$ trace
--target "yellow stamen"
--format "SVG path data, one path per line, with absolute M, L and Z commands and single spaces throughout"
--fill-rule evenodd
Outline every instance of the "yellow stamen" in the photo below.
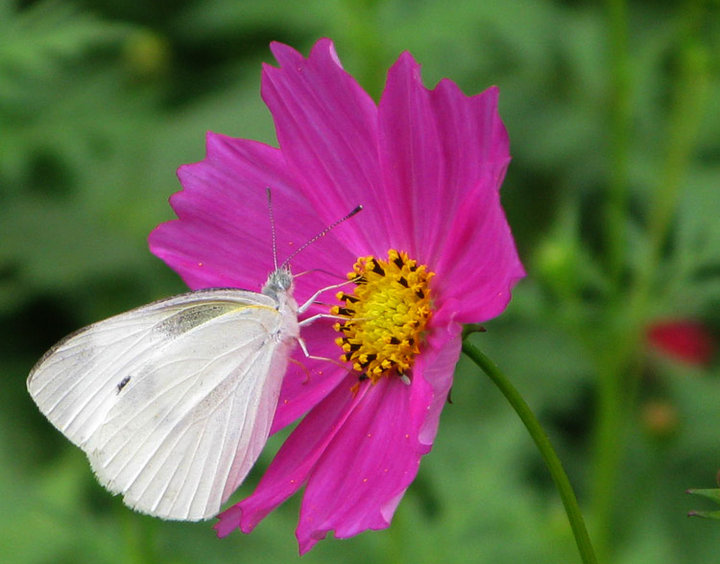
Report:
M 347 319 L 333 327 L 344 335 L 335 341 L 344 350 L 340 360 L 352 363 L 353 369 L 375 382 L 384 376 L 406 376 L 420 350 L 425 329 L 432 313 L 431 291 L 428 284 L 434 273 L 428 271 L 426 265 L 419 265 L 404 252 L 390 249 L 387 262 L 371 256 L 358 258 L 348 278 L 356 284 L 353 294 L 338 292 L 337 297 L 345 305 L 332 307 L 331 314 Z

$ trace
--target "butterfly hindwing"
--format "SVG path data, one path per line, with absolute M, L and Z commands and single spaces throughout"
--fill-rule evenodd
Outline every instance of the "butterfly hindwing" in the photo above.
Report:
M 61 341 L 38 362 L 28 378 L 28 389 L 41 410 L 56 427 L 85 451 L 101 483 L 112 491 L 123 493 L 126 503 L 140 511 L 165 518 L 195 520 L 213 516 L 250 469 L 267 439 L 287 359 L 288 342 L 279 334 L 283 321 L 277 302 L 265 295 L 230 289 L 214 289 L 189 293 L 147 305 L 90 326 Z

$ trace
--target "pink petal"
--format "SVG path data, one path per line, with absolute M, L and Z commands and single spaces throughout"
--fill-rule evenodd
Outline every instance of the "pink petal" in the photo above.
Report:
M 274 193 L 292 193 L 292 180 L 287 173 L 282 156 L 278 150 L 263 144 L 207 133 L 207 155 L 204 161 L 180 167 L 178 174 L 184 189 L 171 197 L 171 204 L 179 219 L 162 224 L 152 232 L 149 239 L 151 250 L 179 273 L 191 288 L 219 286 L 238 286 L 257 291 L 272 268 L 270 229 L 265 186 L 273 186 Z
M 300 488 L 304 484 L 318 459 L 324 454 L 325 450 L 352 411 L 355 405 L 363 399 L 364 390 L 354 396 L 350 389 L 357 379 L 354 375 L 347 375 L 344 381 L 337 386 L 317 407 L 306 416 L 285 442 L 266 471 L 253 494 L 235 506 L 218 515 L 220 520 L 215 527 L 218 531 L 219 536 L 224 536 L 239 526 L 243 532 L 248 533 L 268 514 Z
M 454 192 L 448 191 L 444 198 L 444 157 L 439 141 L 436 121 L 431 109 L 428 91 L 422 85 L 419 66 L 409 53 L 403 53 L 388 73 L 387 83 L 379 105 L 379 140 L 380 160 L 387 191 L 386 213 L 390 216 L 392 224 L 402 227 L 394 233 L 393 245 L 397 248 L 408 251 L 413 257 L 426 264 L 433 254 L 421 243 L 426 239 L 422 232 L 427 229 L 431 229 L 430 238 L 438 231 L 437 215 L 457 206 L 457 201 L 453 198 Z M 444 215 L 444 229 L 448 228 L 447 220 L 452 215 Z
M 339 539 L 351 536 L 364 530 L 387 527 L 403 493 L 415 477 L 421 456 L 429 451 L 436 432 L 440 413 L 446 401 L 460 347 L 459 326 L 434 330 L 415 366 L 411 387 L 396 379 L 384 379 L 374 386 L 365 383 L 355 396 L 350 390 L 357 377 L 349 374 L 302 421 L 281 448 L 252 495 L 221 514 L 216 528 L 222 537 L 239 527 L 247 534 L 268 514 L 308 481 L 297 533 L 302 553 L 307 551 L 332 528 Z
M 441 259 L 436 266 L 437 280 L 442 280 L 443 284 L 438 290 L 436 302 L 439 306 L 435 321 L 452 320 L 462 323 L 483 322 L 500 314 L 510 301 L 512 287 L 526 274 L 517 254 L 512 236 L 499 201 L 499 192 L 483 191 L 484 203 L 476 208 L 464 209 L 454 217 L 453 226 Z
M 271 188 L 278 246 L 278 261 L 282 260 L 326 226 L 303 196 L 296 189 L 279 150 L 260 143 L 207 133 L 207 156 L 203 161 L 181 167 L 178 172 L 184 190 L 173 195 L 170 202 L 179 219 L 162 224 L 149 237 L 151 250 L 179 273 L 191 288 L 214 287 L 240 287 L 258 292 L 273 267 L 270 218 L 268 210 L 266 188 Z M 349 253 L 337 237 L 346 226 L 341 225 L 336 230 L 312 244 L 292 261 L 296 271 L 312 268 L 335 272 L 335 277 L 310 275 L 296 279 L 297 294 L 299 302 L 321 286 L 339 282 L 352 266 L 355 256 Z
M 273 433 L 296 421 L 323 399 L 344 380 L 347 374 L 347 369 L 329 360 L 316 360 L 306 358 L 298 346 L 293 356 L 293 361 L 289 365 L 283 383 L 271 431 Z M 338 362 L 342 351 L 334 342 L 337 333 L 332 329 L 330 321 L 324 320 L 302 328 L 301 335 L 305 341 L 311 355 L 332 359 Z
M 422 85 L 419 66 L 406 52 L 390 70 L 387 85 L 379 106 L 381 164 L 388 189 L 387 211 L 395 225 L 403 226 L 402 231 L 394 233 L 394 246 L 405 249 L 436 272 L 438 285 L 442 284 L 436 303 L 458 298 L 462 306 L 453 312 L 458 321 L 483 321 L 502 311 L 509 299 L 509 288 L 524 274 L 499 201 L 498 191 L 509 160 L 507 133 L 497 113 L 497 89 L 492 88 L 476 96 L 467 97 L 450 81 L 444 80 L 431 92 Z
M 333 529 L 337 538 L 347 538 L 368 529 L 381 529 L 387 527 L 392 513 L 383 512 L 385 504 L 396 500 L 415 477 L 421 455 L 428 451 L 430 447 L 418 444 L 416 423 L 411 416 L 411 395 L 420 392 L 424 397 L 429 394 L 429 386 L 421 380 L 408 386 L 398 379 L 384 379 L 374 385 L 365 382 L 366 394 L 350 414 L 313 469 L 304 494 L 299 523 L 296 533 L 302 554 Z
M 418 437 L 419 442 L 430 445 L 433 443 L 438 427 L 440 414 L 447 401 L 453 379 L 454 371 L 460 355 L 461 347 L 461 335 L 462 327 L 456 323 L 448 326 L 433 329 L 427 337 L 427 341 L 416 361 L 413 371 L 413 378 L 423 378 L 433 389 L 432 401 L 428 406 Z
M 416 476 L 421 456 L 429 452 L 436 432 L 440 412 L 447 399 L 454 367 L 459 355 L 459 326 L 451 340 L 447 340 L 450 333 L 442 332 L 433 340 L 443 348 L 428 348 L 419 359 L 409 387 L 397 378 L 382 379 L 376 385 L 364 384 L 367 389 L 362 402 L 357 402 L 312 472 L 304 495 L 297 533 L 301 555 L 333 529 L 337 538 L 347 538 L 368 529 L 381 529 L 387 527 L 404 492 Z
M 315 207 L 320 217 L 330 223 L 360 203 L 366 208 L 357 219 L 358 228 L 346 234 L 347 244 L 358 255 L 374 252 L 386 253 L 392 232 L 382 219 L 385 198 L 379 171 L 377 151 L 377 109 L 373 101 L 340 65 L 331 40 L 321 39 L 315 46 L 307 59 L 288 46 L 273 42 L 271 48 L 281 67 L 265 66 L 263 71 L 262 94 L 274 118 L 279 143 L 288 165 L 298 180 L 298 187 Z

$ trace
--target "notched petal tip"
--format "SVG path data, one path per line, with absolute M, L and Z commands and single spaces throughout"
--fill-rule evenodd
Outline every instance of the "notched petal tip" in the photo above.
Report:
M 424 88 L 422 81 L 421 64 L 417 62 L 410 52 L 404 51 L 390 68 L 387 74 L 387 85 L 396 80 L 409 80 L 418 84 Z
M 273 55 L 281 67 L 296 64 L 298 60 L 303 59 L 303 56 L 295 49 L 284 43 L 274 41 L 270 43 L 270 49 Z M 262 66 L 265 67 L 269 65 L 265 64 Z
M 240 508 L 236 505 L 221 513 L 217 517 L 218 521 L 213 526 L 217 534 L 218 538 L 223 538 L 227 536 L 236 529 L 240 527 L 242 512 Z
M 237 140 L 229 136 L 211 131 L 207 131 L 205 136 L 206 144 L 205 159 L 211 157 L 219 151 L 221 147 L 226 145 L 232 142 L 236 142 Z
M 328 38 L 322 38 L 315 43 L 315 44 L 312 48 L 309 56 L 309 60 L 322 59 L 328 58 L 340 68 L 343 68 L 335 48 L 334 42 Z
M 342 68 L 341 62 L 337 54 L 333 41 L 328 38 L 320 38 L 312 47 L 309 55 L 307 59 L 297 50 L 283 43 L 274 41 L 270 43 L 270 49 L 279 64 L 281 68 L 289 66 L 295 66 L 299 71 L 306 62 L 321 61 L 328 58 L 339 67 Z M 274 68 L 269 65 L 263 63 L 263 71 L 267 67 Z
M 196 175 L 197 171 L 207 166 L 208 162 L 214 160 L 223 150 L 229 143 L 237 142 L 237 140 L 225 135 L 217 133 L 208 130 L 205 135 L 205 155 L 203 159 L 199 161 L 181 165 L 176 169 L 176 174 L 181 183 L 182 187 L 181 192 L 187 189 L 186 181 L 191 177 Z

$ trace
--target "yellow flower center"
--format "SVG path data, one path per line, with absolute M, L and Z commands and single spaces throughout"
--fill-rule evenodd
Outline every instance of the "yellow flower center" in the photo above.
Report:
M 347 278 L 356 285 L 352 294 L 340 292 L 336 296 L 345 305 L 332 307 L 331 314 L 346 319 L 334 325 L 335 330 L 344 335 L 335 340 L 345 353 L 340 356 L 342 361 L 350 362 L 355 370 L 376 383 L 381 377 L 394 375 L 405 376 L 413 365 L 415 357 L 419 352 L 424 332 L 432 313 L 431 293 L 428 284 L 434 273 L 428 271 L 426 265 L 419 265 L 404 252 L 391 249 L 388 253 L 388 261 L 380 260 L 372 256 L 359 258 Z

